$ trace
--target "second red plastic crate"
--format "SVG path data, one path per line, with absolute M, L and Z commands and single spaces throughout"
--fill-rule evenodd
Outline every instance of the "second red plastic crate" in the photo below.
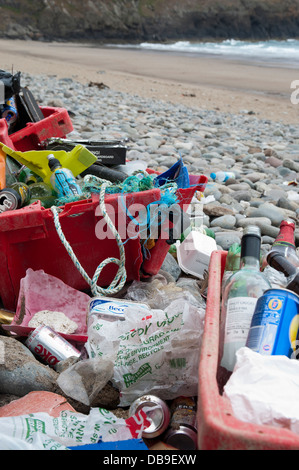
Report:
M 219 379 L 219 371 L 218 364 L 219 348 L 221 292 L 221 282 L 224 271 L 227 251 L 214 251 L 211 256 L 209 271 L 209 279 L 205 323 L 199 368 L 198 405 L 198 449 L 203 450 L 299 450 L 299 436 L 287 429 L 265 425 L 257 425 L 241 421 L 235 417 L 228 399 L 222 395 L 222 385 Z
M 72 122 L 66 109 L 62 108 L 48 107 L 40 107 L 40 108 L 45 118 L 38 122 L 28 122 L 25 127 L 9 135 L 8 134 L 8 127 L 5 119 L 0 119 L 0 141 L 14 150 L 23 152 L 33 150 L 37 150 L 41 149 L 40 145 L 46 140 L 53 137 L 63 138 L 73 130 Z

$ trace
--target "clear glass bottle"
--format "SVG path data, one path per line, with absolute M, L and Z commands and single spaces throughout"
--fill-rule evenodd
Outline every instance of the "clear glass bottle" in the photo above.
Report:
M 264 274 L 260 270 L 260 257 L 261 235 L 259 227 L 253 226 L 247 226 L 244 231 L 241 243 L 240 269 L 232 275 L 226 285 L 223 293 L 221 309 L 221 350 L 222 354 L 221 361 L 221 366 L 231 372 L 234 368 L 236 357 L 236 351 L 240 348 L 245 346 L 252 318 L 257 300 L 263 294 L 265 290 L 271 288 L 271 285 Z
M 222 279 L 222 284 L 221 289 L 222 297 L 227 283 L 231 275 L 236 272 L 239 271 L 240 267 L 240 263 L 241 247 L 239 243 L 233 243 L 230 247 L 227 254 L 225 267 L 224 272 Z

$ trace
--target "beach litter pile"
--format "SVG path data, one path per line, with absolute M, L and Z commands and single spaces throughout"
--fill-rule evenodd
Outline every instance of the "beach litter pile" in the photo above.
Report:
M 295 397 L 297 385 L 290 377 L 299 365 L 294 357 L 297 347 L 288 348 L 283 359 L 288 365 L 274 362 L 282 355 L 264 355 L 247 346 L 246 339 L 251 325 L 244 306 L 240 316 L 231 321 L 231 330 L 240 341 L 236 356 L 236 369 L 227 375 L 217 366 L 220 331 L 220 301 L 232 277 L 242 266 L 247 229 L 253 226 L 261 244 L 261 232 L 264 237 L 258 265 L 270 288 L 280 289 L 279 305 L 272 300 L 276 315 L 285 301 L 284 292 L 296 294 L 297 267 L 289 270 L 287 249 L 279 257 L 287 262 L 271 264 L 266 254 L 278 246 L 288 247 L 296 255 L 296 196 L 282 212 L 266 196 L 251 214 L 243 215 L 249 204 L 245 187 L 238 188 L 238 201 L 229 201 L 230 189 L 241 178 L 233 168 L 227 176 L 221 169 L 212 173 L 209 165 L 199 174 L 191 173 L 185 157 L 188 147 L 165 167 L 154 168 L 141 158 L 134 159 L 129 147 L 134 138 L 81 138 L 74 128 L 69 114 L 64 107 L 39 106 L 29 88 L 21 86 L 21 75 L 2 72 L 5 95 L 0 122 L 0 240 L 1 245 L 0 320 L 0 448 L 8 449 L 194 451 L 204 448 L 233 448 L 234 442 L 225 442 L 219 430 L 205 431 L 214 412 L 209 406 L 209 389 L 217 409 L 220 398 L 231 404 L 235 421 L 233 431 L 241 436 L 244 423 L 287 428 L 286 446 L 299 446 L 296 410 L 276 406 L 273 388 L 284 372 L 288 385 L 284 390 Z M 256 414 L 249 384 L 243 391 L 237 377 L 255 380 L 255 372 L 263 391 L 263 367 L 271 373 L 270 366 L 261 364 L 271 358 L 273 408 L 263 421 L 264 406 L 269 408 L 269 400 L 257 402 Z M 249 273 L 242 283 L 234 287 L 235 298 L 257 299 Z M 249 439 L 251 447 L 271 447 L 272 443 L 260 442 L 260 433 Z M 292 306 L 295 341 L 298 329 L 298 300 Z M 285 225 L 293 238 L 281 241 Z M 111 93 L 104 86 L 96 93 Z M 297 182 L 294 178 L 292 185 L 295 195 Z M 218 203 L 222 195 L 226 202 Z

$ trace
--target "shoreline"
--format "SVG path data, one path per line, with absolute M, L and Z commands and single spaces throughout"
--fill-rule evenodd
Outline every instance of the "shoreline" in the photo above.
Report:
M 296 125 L 299 121 L 299 106 L 291 103 L 291 83 L 299 78 L 299 71 L 294 68 L 261 64 L 224 58 L 189 56 L 187 54 L 129 48 L 78 43 L 42 42 L 0 39 L 0 55 L 1 69 L 9 71 L 13 70 L 38 75 L 55 75 L 59 78 L 71 77 L 85 84 L 92 82 L 102 83 L 113 90 L 141 96 L 145 98 L 162 100 L 197 108 L 218 110 L 224 113 L 238 114 L 246 110 L 260 118 Z

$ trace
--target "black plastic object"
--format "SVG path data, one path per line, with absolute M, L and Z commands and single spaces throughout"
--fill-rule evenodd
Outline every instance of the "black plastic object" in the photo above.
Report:
M 5 101 L 9 99 L 14 95 L 18 95 L 20 91 L 20 82 L 21 72 L 18 72 L 14 75 L 6 71 L 2 70 L 0 70 L 0 82 L 4 83 L 5 91 Z
M 121 171 L 113 169 L 114 168 L 109 168 L 96 162 L 84 171 L 81 175 L 83 177 L 87 175 L 93 175 L 98 177 L 109 181 L 113 183 L 117 183 L 122 182 L 129 176 L 127 174 Z
M 54 138 L 48 141 L 46 146 L 48 150 L 62 150 L 69 151 L 77 145 L 79 144 L 84 146 L 97 157 L 97 162 L 110 167 L 118 165 L 122 165 L 126 164 L 126 154 L 127 148 L 122 142 L 117 140 L 107 141 L 103 140 L 99 141 L 85 140 L 74 140 Z

